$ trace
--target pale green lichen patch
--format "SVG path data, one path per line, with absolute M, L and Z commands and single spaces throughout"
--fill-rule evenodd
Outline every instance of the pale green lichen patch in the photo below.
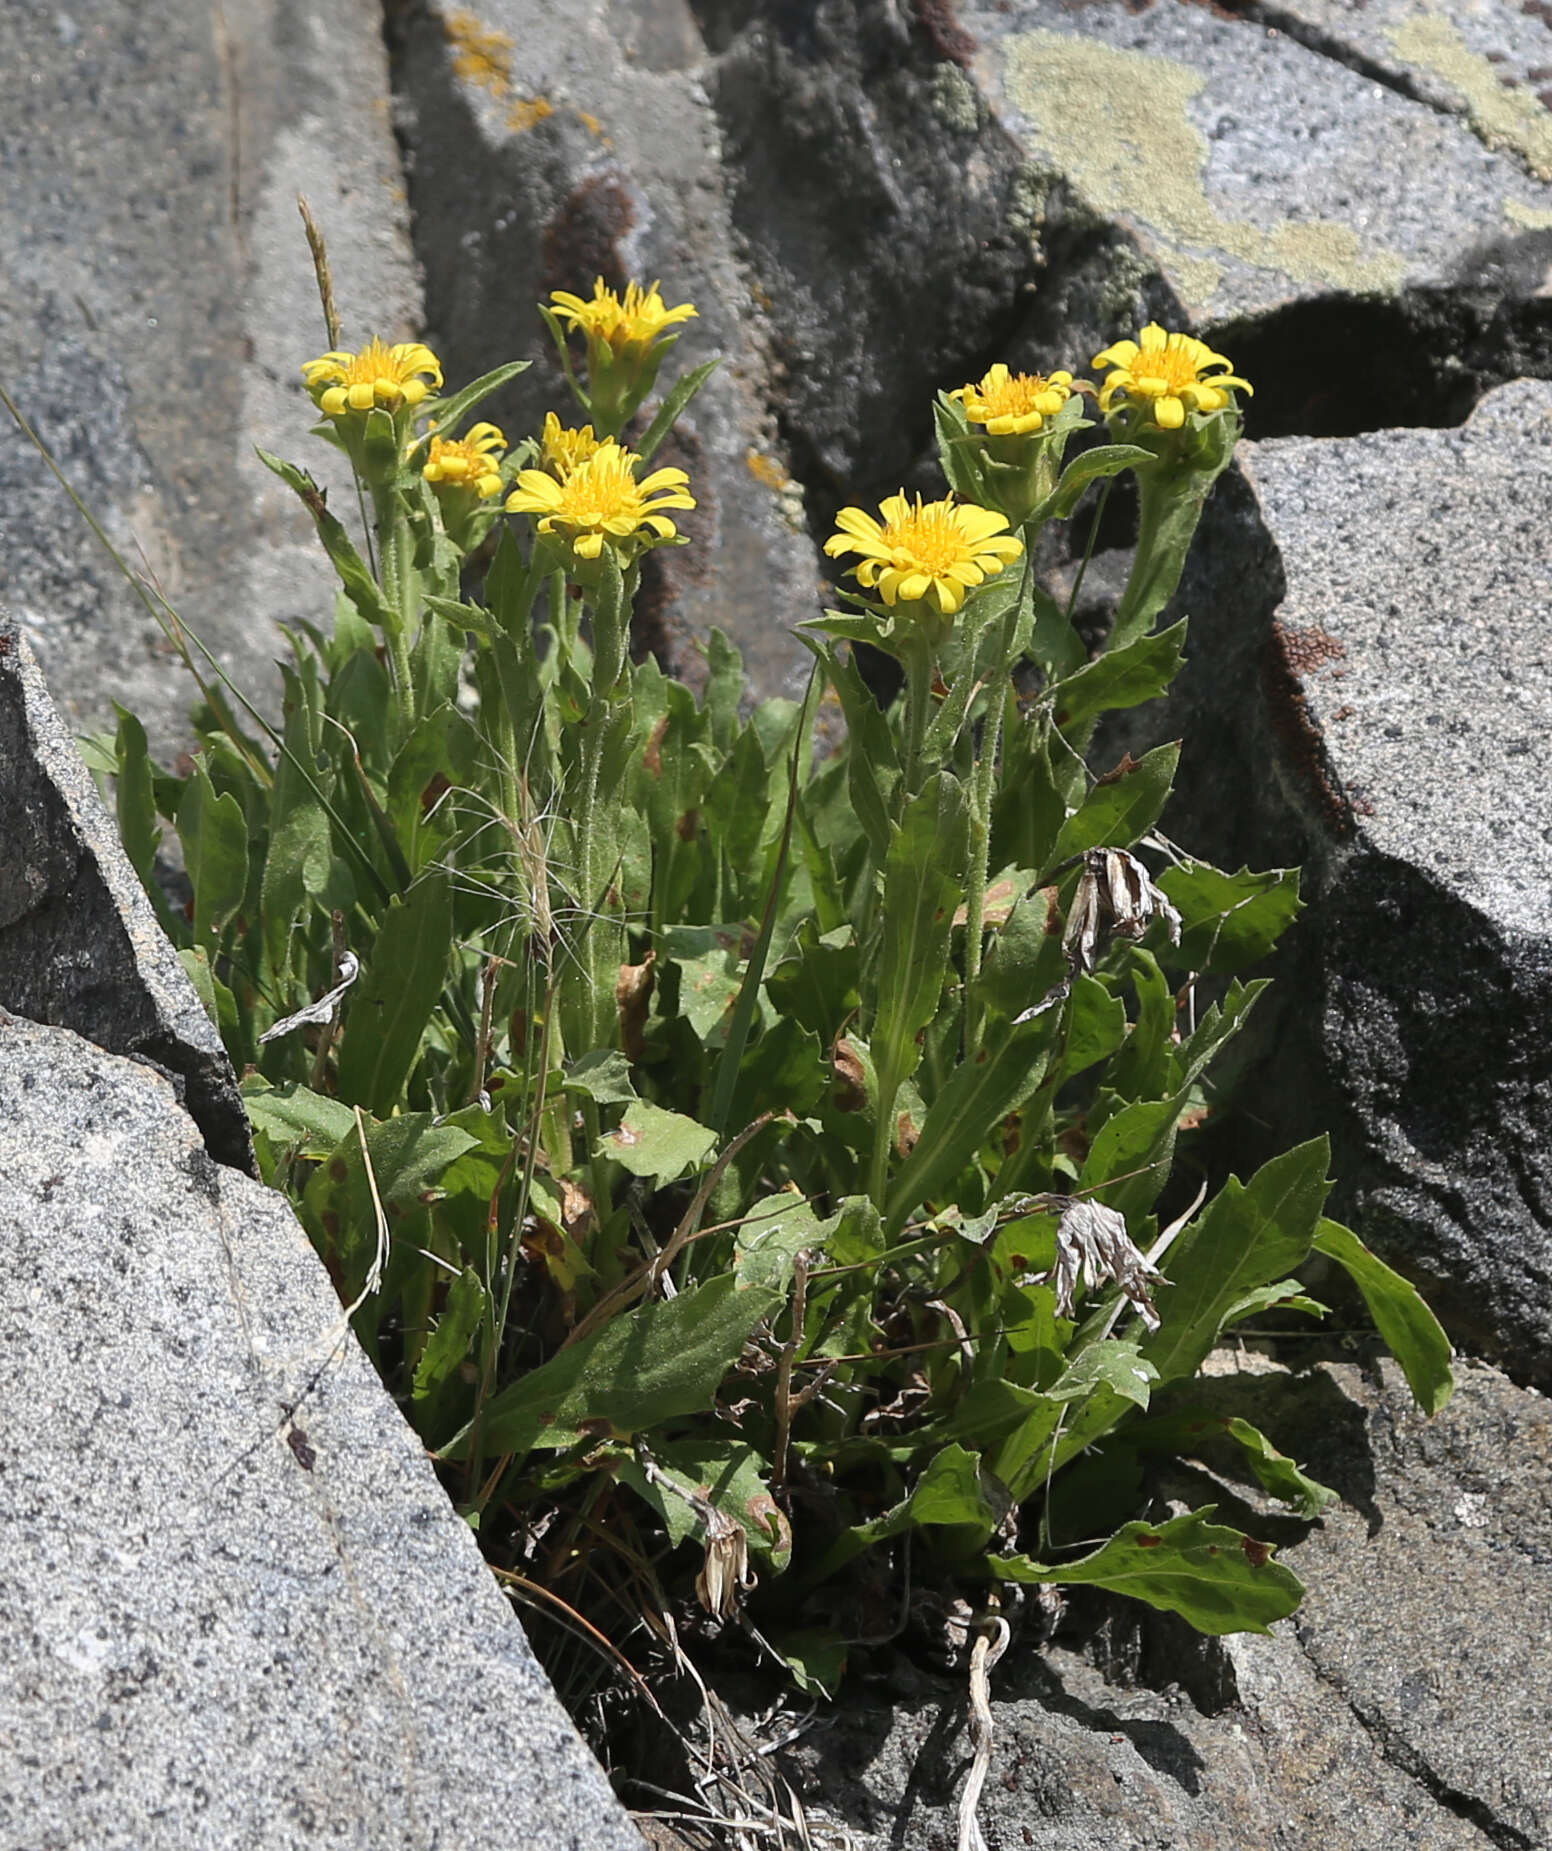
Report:
M 1552 230 L 1552 208 L 1540 208 L 1518 200 L 1511 199 L 1504 202 L 1504 215 L 1516 224 L 1528 230 Z
M 1539 179 L 1552 180 L 1552 113 L 1528 90 L 1505 87 L 1488 58 L 1470 50 L 1458 29 L 1449 20 L 1432 14 L 1415 16 L 1388 31 L 1388 39 L 1397 57 L 1407 64 L 1426 71 L 1443 80 L 1461 96 L 1471 126 L 1489 147 L 1508 149 L 1519 156 Z
M 1207 141 L 1189 117 L 1189 106 L 1207 82 L 1201 73 L 1170 58 L 1122 50 L 1072 35 L 1035 29 L 1006 40 L 1004 82 L 1008 97 L 1090 205 L 1106 215 L 1140 221 L 1167 247 L 1170 280 L 1193 311 L 1206 312 L 1225 275 L 1225 258 L 1306 283 L 1360 292 L 1394 291 L 1405 276 L 1406 260 L 1396 251 L 1359 238 L 1351 226 L 1330 220 L 1286 221 L 1268 228 L 1225 215 L 1206 193 Z

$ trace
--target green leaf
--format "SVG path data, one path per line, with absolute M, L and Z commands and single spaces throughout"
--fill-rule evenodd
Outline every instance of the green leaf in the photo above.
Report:
M 963 787 L 950 773 L 937 773 L 907 807 L 889 848 L 884 874 L 882 943 L 877 978 L 877 1010 L 870 1040 L 884 1110 L 889 1110 L 900 1082 L 914 1070 L 919 1054 L 916 1037 L 935 1013 L 948 969 L 954 912 L 959 902 L 968 841 L 968 808 Z
M 1043 1564 L 1022 1556 L 989 1559 L 988 1567 L 1000 1578 L 1022 1582 L 1097 1585 L 1181 1615 L 1200 1632 L 1217 1635 L 1241 1631 L 1268 1632 L 1272 1623 L 1294 1612 L 1305 1592 L 1296 1575 L 1271 1559 L 1272 1549 L 1228 1527 L 1210 1524 L 1215 1505 L 1158 1524 L 1129 1523 L 1095 1552 L 1068 1564 Z
M 1165 631 L 1143 637 L 1126 647 L 1108 652 L 1060 682 L 1053 694 L 1056 723 L 1065 730 L 1074 731 L 1102 712 L 1133 707 L 1162 695 L 1169 688 L 1181 663 L 1187 626 L 1184 620 Z
M 808 1628 L 789 1631 L 770 1629 L 765 1635 L 774 1650 L 787 1665 L 800 1689 L 806 1694 L 833 1701 L 840 1688 L 847 1664 L 847 1644 L 836 1632 L 818 1628 Z
M 1081 453 L 1063 471 L 1055 492 L 1036 510 L 1033 518 L 1039 522 L 1070 517 L 1084 491 L 1092 481 L 1116 475 L 1139 464 L 1148 465 L 1154 460 L 1151 452 L 1134 445 L 1118 444 L 1099 444 Z
M 1429 1415 L 1437 1414 L 1449 1402 L 1454 1390 L 1451 1346 L 1441 1326 L 1412 1284 L 1376 1257 L 1351 1230 L 1332 1220 L 1321 1219 L 1316 1227 L 1314 1248 L 1343 1267 L 1357 1285 L 1380 1334 L 1403 1371 L 1418 1406 Z
M 891 840 L 890 807 L 900 773 L 898 753 L 888 722 L 859 673 L 854 660 L 843 659 L 833 647 L 799 631 L 795 633 L 821 663 L 842 705 L 848 736 L 848 748 L 845 758 L 848 789 L 856 816 L 866 834 L 876 866 L 882 866 L 889 852 Z
M 1153 1098 L 1179 1089 L 1172 1043 L 1177 1015 L 1174 993 L 1151 953 L 1135 946 L 1129 950 L 1127 961 L 1138 999 L 1136 1019 L 1106 1075 L 1106 1086 L 1124 1098 Z
M 1062 1078 L 1070 1078 L 1112 1055 L 1127 1037 L 1127 1018 L 1124 1003 L 1099 978 L 1081 972 L 1074 980 L 1069 1008 L 1069 1029 L 1061 1054 Z
M 619 1163 L 633 1175 L 652 1180 L 660 1186 L 708 1166 L 716 1150 L 717 1134 L 690 1118 L 638 1099 L 628 1106 L 620 1126 L 598 1138 L 596 1154 Z
M 194 891 L 196 941 L 209 949 L 223 927 L 242 905 L 249 878 L 248 832 L 241 807 L 233 793 L 216 794 L 202 754 L 196 758 L 179 804 L 176 825 L 184 851 L 185 863 Z
M 1180 945 L 1162 950 L 1160 956 L 1174 967 L 1219 973 L 1235 972 L 1262 959 L 1303 907 L 1299 895 L 1300 877 L 1298 869 L 1277 869 L 1255 874 L 1244 868 L 1232 876 L 1202 863 L 1184 863 L 1167 868 L 1157 883 L 1181 914 L 1183 927 Z
M 751 1551 L 766 1557 L 775 1573 L 783 1572 L 791 1556 L 791 1529 L 769 1490 L 765 1475 L 769 1467 L 758 1451 L 746 1442 L 709 1435 L 695 1435 L 668 1443 L 654 1438 L 651 1449 L 658 1479 L 667 1478 L 684 1496 L 650 1479 L 634 1457 L 622 1456 L 614 1466 L 615 1473 L 660 1513 L 672 1544 L 704 1539 L 704 1524 L 690 1500 L 710 1505 L 737 1521 L 744 1528 Z
M 1294 1508 L 1297 1515 L 1307 1520 L 1314 1519 L 1336 1499 L 1337 1493 L 1306 1474 L 1294 1459 L 1281 1453 L 1261 1431 L 1240 1417 L 1228 1419 L 1225 1431 L 1242 1447 L 1259 1482 L 1270 1494 Z
M 1165 1381 L 1194 1376 L 1218 1337 L 1229 1311 L 1253 1288 L 1280 1279 L 1304 1262 L 1310 1250 L 1327 1192 L 1328 1140 L 1321 1136 L 1270 1161 L 1246 1186 L 1233 1176 L 1172 1249 L 1164 1266 L 1172 1285 L 1158 1296 L 1163 1322 L 1143 1348 Z
M 261 910 L 266 949 L 272 967 L 278 972 L 286 968 L 291 924 L 309 895 L 322 892 L 328 880 L 332 856 L 329 819 L 319 798 L 317 782 L 322 770 L 313 752 L 308 696 L 296 672 L 283 667 L 285 723 L 272 798 L 270 834 L 261 885 Z
M 1099 780 L 1080 807 L 1068 817 L 1059 834 L 1050 862 L 1053 867 L 1094 846 L 1129 848 L 1155 824 L 1171 792 L 1180 751 L 1179 742 L 1171 742 L 1154 749 L 1135 762 L 1128 754 L 1114 770 Z
M 250 1075 L 240 1086 L 244 1107 L 254 1127 L 283 1147 L 296 1146 L 304 1155 L 325 1155 L 354 1135 L 354 1115 L 348 1105 L 293 1082 L 274 1087 L 260 1075 Z
M 439 869 L 417 882 L 405 896 L 391 903 L 361 975 L 349 996 L 338 1065 L 337 1092 L 348 1103 L 359 1103 L 378 1117 L 386 1116 L 395 1107 L 415 1065 L 426 1026 L 447 982 L 452 940 L 452 905 L 449 878 Z
M 915 1146 L 891 1188 L 887 1219 L 890 1233 L 898 1232 L 918 1204 L 936 1198 L 960 1175 L 1009 1114 L 1019 1109 L 1035 1091 L 1043 1076 L 1057 1014 L 1053 1011 L 1017 1026 L 993 1027 L 992 1044 L 973 1059 L 957 1066 L 928 1110 Z
M 258 458 L 297 494 L 311 516 L 344 590 L 363 619 L 379 628 L 396 628 L 399 622 L 339 520 L 327 510 L 326 495 L 309 473 L 256 446 Z
M 860 955 L 849 924 L 820 935 L 816 921 L 811 917 L 803 919 L 786 955 L 769 974 L 764 988 L 777 1012 L 815 1034 L 827 1048 L 859 1006 Z
M 442 1312 L 427 1341 L 415 1370 L 413 1395 L 416 1402 L 425 1402 L 448 1380 L 468 1356 L 471 1341 L 478 1330 L 487 1308 L 487 1294 L 478 1274 L 471 1268 L 467 1268 L 452 1283 Z
M 1168 1176 L 1172 1159 L 1175 1131 L 1181 1108 L 1180 1094 L 1160 1100 L 1135 1101 L 1110 1115 L 1091 1145 L 1079 1179 L 1081 1189 L 1134 1222 L 1147 1213 Z
M 817 1258 L 824 1252 L 827 1237 L 835 1225 L 834 1219 L 821 1223 L 806 1198 L 787 1192 L 762 1197 L 747 1212 L 735 1234 L 735 1275 L 741 1284 L 764 1287 L 785 1295 L 791 1284 L 797 1255 L 805 1249 Z
M 731 1275 L 721 1275 L 670 1300 L 640 1304 L 520 1378 L 487 1402 L 481 1423 L 481 1444 L 487 1455 L 571 1446 L 584 1437 L 624 1438 L 660 1427 L 665 1421 L 710 1411 L 721 1384 L 757 1323 L 778 1309 L 781 1295 L 761 1287 L 741 1288 Z M 463 1457 L 467 1441 L 458 1441 L 446 1456 Z
M 154 792 L 154 770 L 143 725 L 134 714 L 115 703 L 118 722 L 115 745 L 116 807 L 119 832 L 126 856 L 152 901 L 166 929 L 167 902 L 155 877 L 155 858 L 161 842 Z
M 631 1078 L 630 1061 L 621 1051 L 611 1049 L 593 1051 L 570 1063 L 565 1070 L 562 1081 L 565 1090 L 590 1099 L 597 1105 L 627 1104 L 636 1099 L 637 1094 Z
M 507 363 L 486 373 L 450 396 L 422 402 L 417 414 L 434 418 L 436 434 L 445 438 L 455 435 L 464 418 L 482 402 L 532 365 L 528 360 Z M 418 470 L 425 458 L 412 455 L 405 466 Z M 429 452 L 429 430 L 421 444 Z
M 697 394 L 720 362 L 719 357 L 705 362 L 688 374 L 679 379 L 669 391 L 635 449 L 635 453 L 645 462 L 651 459 L 679 417 Z

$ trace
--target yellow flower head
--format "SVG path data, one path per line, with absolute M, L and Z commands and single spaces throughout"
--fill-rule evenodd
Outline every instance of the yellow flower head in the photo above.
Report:
M 359 354 L 336 350 L 305 364 L 302 369 L 309 389 L 320 409 L 329 417 L 340 418 L 353 411 L 363 414 L 377 406 L 392 412 L 419 404 L 433 386 L 440 387 L 443 381 L 440 362 L 422 343 L 404 343 L 388 347 L 375 336 Z
M 1253 391 L 1247 382 L 1231 373 L 1229 360 L 1188 335 L 1166 332 L 1158 323 L 1150 323 L 1141 330 L 1137 341 L 1121 340 L 1094 357 L 1093 366 L 1112 368 L 1100 391 L 1100 409 L 1108 412 L 1117 393 L 1124 393 L 1126 401 L 1147 407 L 1156 426 L 1167 431 L 1182 427 L 1188 409 L 1210 414 L 1232 404 L 1232 390 Z M 1204 378 L 1207 369 L 1224 369 Z
M 506 448 L 506 441 L 500 429 L 487 421 L 474 425 L 462 439 L 445 439 L 433 434 L 422 474 L 436 489 L 444 491 L 471 490 L 482 500 L 498 494 L 502 485 L 499 470 L 499 457 Z
M 554 412 L 547 412 L 543 428 L 540 464 L 563 483 L 579 467 L 595 455 L 603 440 L 596 437 L 591 424 L 584 425 L 580 430 L 563 427 Z
M 539 533 L 568 539 L 576 556 L 583 560 L 598 560 L 606 540 L 630 555 L 677 536 L 674 523 L 661 510 L 695 508 L 684 470 L 660 468 L 638 483 L 635 473 L 641 459 L 610 440 L 599 445 L 591 457 L 579 464 L 563 481 L 542 469 L 521 470 L 515 490 L 506 501 L 508 511 L 535 515 Z
M 659 342 L 670 327 L 698 315 L 690 303 L 669 308 L 663 303 L 658 282 L 644 290 L 635 282 L 627 285 L 623 300 L 598 277 L 591 301 L 565 291 L 551 292 L 554 312 L 591 338 L 608 344 L 617 356 L 639 358 Z
M 1022 554 L 1022 541 L 1007 532 L 1008 522 L 1002 515 L 972 503 L 956 503 L 952 498 L 924 504 L 918 494 L 913 505 L 902 492 L 881 502 L 882 523 L 859 508 L 843 508 L 836 518 L 839 531 L 826 541 L 824 551 L 833 558 L 851 550 L 863 556 L 852 570 L 862 586 L 877 589 L 887 605 L 927 601 L 946 617 L 959 611 L 969 591 Z
M 1048 375 L 1011 374 L 1005 364 L 997 363 L 979 382 L 950 391 L 947 396 L 961 401 L 970 422 L 984 426 L 989 436 L 1025 435 L 1040 430 L 1046 419 L 1056 416 L 1072 394 L 1072 373 L 1060 370 Z

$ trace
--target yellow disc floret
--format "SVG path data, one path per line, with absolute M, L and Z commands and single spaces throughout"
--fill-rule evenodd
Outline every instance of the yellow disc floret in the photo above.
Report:
M 1145 407 L 1158 427 L 1168 431 L 1182 427 L 1188 409 L 1208 414 L 1232 405 L 1233 390 L 1253 391 L 1246 381 L 1232 374 L 1230 361 L 1191 336 L 1168 332 L 1157 323 L 1150 323 L 1141 330 L 1137 341 L 1121 340 L 1094 357 L 1093 365 L 1112 369 L 1100 389 L 1100 408 L 1108 413 L 1118 392 L 1130 403 Z
M 414 407 L 425 398 L 432 387 L 441 387 L 443 377 L 440 363 L 432 352 L 422 343 L 405 343 L 387 346 L 375 336 L 359 354 L 335 350 L 305 364 L 302 369 L 309 390 L 325 415 L 338 419 L 352 412 L 365 413 L 376 407 L 395 413 L 401 406 Z
M 645 290 L 634 281 L 626 286 L 623 300 L 598 277 L 590 300 L 565 291 L 554 291 L 551 298 L 555 314 L 569 322 L 571 328 L 608 344 L 618 356 L 641 356 L 651 349 L 672 326 L 697 316 L 697 310 L 688 303 L 669 308 L 663 302 L 657 281 Z
M 997 363 L 979 382 L 950 391 L 947 396 L 962 402 L 968 421 L 983 426 L 990 436 L 1026 435 L 1040 430 L 1046 419 L 1056 416 L 1072 394 L 1072 373 L 1058 370 L 1050 375 L 1011 373 L 1005 364 Z
M 902 492 L 881 502 L 882 522 L 858 508 L 845 508 L 837 515 L 837 531 L 823 547 L 831 558 L 852 551 L 863 556 L 852 570 L 862 586 L 877 590 L 887 605 L 927 601 L 946 617 L 961 609 L 968 592 L 1023 553 L 1022 541 L 1009 533 L 1006 517 L 975 504 L 955 502 L 952 498 L 925 504 L 918 495 L 913 504 Z
M 545 418 L 541 443 L 541 466 L 563 483 L 580 466 L 593 457 L 601 446 L 602 440 L 597 437 L 590 423 L 578 429 L 563 427 L 554 412 L 547 412 Z
M 463 439 L 445 439 L 433 434 L 422 474 L 438 491 L 471 490 L 482 500 L 498 494 L 502 485 L 498 460 L 507 447 L 504 435 L 494 424 L 483 422 L 473 426 Z
M 563 481 L 543 469 L 522 470 L 506 503 L 508 511 L 535 515 L 539 533 L 567 539 L 579 560 L 598 560 L 606 540 L 629 555 L 676 537 L 675 525 L 662 510 L 695 508 L 684 470 L 660 468 L 638 483 L 635 472 L 642 459 L 611 441 L 604 442 Z

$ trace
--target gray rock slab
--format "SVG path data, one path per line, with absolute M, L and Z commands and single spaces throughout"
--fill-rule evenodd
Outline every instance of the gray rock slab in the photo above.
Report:
M 637 637 L 694 680 L 700 639 L 717 624 L 738 642 L 755 685 L 766 693 L 800 691 L 809 664 L 790 627 L 820 606 L 817 564 L 774 415 L 778 394 L 759 305 L 735 258 L 717 120 L 705 86 L 705 48 L 687 0 L 486 0 L 475 12 L 434 2 L 405 12 L 396 37 L 395 69 L 420 254 L 426 266 L 429 339 L 458 379 L 470 378 L 512 358 L 531 357 L 536 367 L 486 409 L 514 437 L 540 428 L 546 409 L 570 423 L 581 420 L 534 306 L 559 287 L 590 297 L 596 275 L 615 287 L 661 279 L 665 301 L 698 307 L 664 371 L 685 370 L 718 353 L 724 360 L 657 460 L 686 468 L 699 506 L 677 522 L 692 544 L 651 555 L 637 612 Z
M 217 1160 L 249 1170 L 254 1162 L 247 1120 L 218 1034 L 159 925 L 79 756 L 58 716 L 23 632 L 0 608 L 0 1007 L 35 1021 L 70 1028 L 104 1049 L 139 1058 L 176 1077 L 184 1102 Z
M 540 1851 L 626 1851 L 640 1843 L 539 1670 L 521 1631 L 407 1427 L 350 1335 L 323 1270 L 282 1199 L 210 1160 L 163 1079 L 60 1030 L 0 1017 L 0 1349 L 7 1419 L 0 1452 L 0 1841 L 10 1851 L 248 1851 L 320 1843 L 380 1851 L 497 1843 Z
M 278 708 L 277 621 L 328 614 L 333 585 L 306 514 L 252 454 L 255 443 L 305 461 L 332 487 L 343 516 L 354 506 L 341 460 L 304 436 L 313 415 L 298 369 L 328 346 L 294 196 L 306 192 L 328 236 L 346 333 L 405 338 L 419 320 L 419 293 L 390 122 L 380 8 L 366 0 L 312 7 L 297 0 L 246 0 L 236 7 L 170 0 L 150 11 L 93 0 L 65 8 L 20 0 L 0 12 L 0 377 L 131 568 L 153 579 L 250 699 Z M 195 691 L 154 621 L 10 419 L 0 415 L 0 594 L 24 624 L 71 725 L 110 724 L 114 699 L 142 713 L 163 748 L 182 742 Z
M 1239 1505 L 1234 1487 L 1205 1478 L 1191 1488 L 1194 1503 L 1217 1497 L 1246 1528 L 1284 1537 L 1279 1556 L 1307 1582 L 1302 1611 L 1264 1637 L 1245 1635 L 1205 1645 L 1130 1603 L 1117 1603 L 1103 1626 L 1062 1622 L 1054 1645 L 1015 1644 L 994 1678 L 995 1753 L 980 1814 L 989 1844 L 1050 1851 L 1312 1851 L 1360 1845 L 1364 1851 L 1475 1851 L 1552 1842 L 1552 1785 L 1547 1774 L 1543 1664 L 1552 1634 L 1552 1557 L 1542 1541 L 1552 1509 L 1552 1411 L 1543 1397 L 1480 1365 L 1465 1368 L 1455 1403 L 1432 1423 L 1421 1419 L 1389 1362 L 1325 1364 L 1297 1378 L 1280 1371 L 1231 1378 L 1225 1404 L 1250 1412 L 1343 1494 L 1318 1526 L 1293 1525 Z M 894 1706 L 864 1697 L 810 1733 L 789 1760 L 817 1823 L 844 1817 L 858 1832 L 860 1851 L 925 1851 L 954 1842 L 955 1809 L 968 1758 L 961 1689 L 921 1676 Z
M 1552 1379 L 1552 1066 L 1542 1029 L 1552 997 L 1552 852 L 1539 761 L 1552 725 L 1552 580 L 1544 540 L 1552 510 L 1552 385 L 1527 380 L 1490 394 L 1461 429 L 1376 432 L 1346 440 L 1288 439 L 1245 447 L 1242 478 L 1213 501 L 1179 600 L 1192 617 L 1191 662 L 1158 729 L 1187 741 L 1171 832 L 1223 866 L 1304 864 L 1311 911 L 1292 936 L 1261 1034 L 1268 1055 L 1250 1084 L 1249 1109 L 1288 1137 L 1331 1127 L 1339 1210 L 1379 1249 L 1422 1281 L 1451 1332 L 1539 1383 Z
M 1484 247 L 1533 236 L 1552 226 L 1551 166 L 1529 173 L 1515 150 L 1486 148 L 1462 116 L 1434 108 L 1267 22 L 1194 5 L 1100 3 L 1075 10 L 1048 0 L 1005 6 L 977 0 L 959 15 L 977 48 L 970 67 L 1001 119 L 1029 153 L 1051 164 L 1097 212 L 1131 229 L 1195 324 L 1234 322 L 1324 295 L 1377 296 L 1467 280 L 1480 267 Z M 1403 31 L 1421 44 L 1460 33 L 1440 13 L 1395 0 Z M 1531 98 L 1526 135 L 1552 118 Z

